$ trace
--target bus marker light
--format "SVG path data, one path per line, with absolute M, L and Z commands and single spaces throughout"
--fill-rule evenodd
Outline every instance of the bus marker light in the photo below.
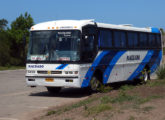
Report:
M 54 79 L 52 78 L 46 78 L 45 81 L 48 82 L 54 82 Z
M 95 69 L 92 67 L 91 70 L 92 71 Z
M 59 29 L 59 27 L 56 27 L 56 29 Z
M 47 28 L 50 29 L 50 27 Z

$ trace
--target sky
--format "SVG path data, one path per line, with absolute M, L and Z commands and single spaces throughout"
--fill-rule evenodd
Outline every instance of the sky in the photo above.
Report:
M 1 5 L 0 6 L 0 19 L 4 19 L 8 20 L 9 24 L 22 14 L 26 13 L 27 12 L 31 15 L 34 20 L 35 24 L 42 22 L 54 20 L 65 20 L 69 19 L 73 20 L 88 19 L 95 19 L 96 22 L 108 23 L 113 24 L 132 24 L 133 26 L 140 27 L 156 27 L 165 29 L 165 0 L 0 0 Z

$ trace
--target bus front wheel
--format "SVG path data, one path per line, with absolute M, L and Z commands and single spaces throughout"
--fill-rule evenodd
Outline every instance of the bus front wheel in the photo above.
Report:
M 47 87 L 48 92 L 52 94 L 57 93 L 59 93 L 61 89 L 61 87 Z
M 95 92 L 99 91 L 99 88 L 101 88 L 102 83 L 100 82 L 96 76 L 93 76 L 90 82 L 90 86 L 91 90 Z

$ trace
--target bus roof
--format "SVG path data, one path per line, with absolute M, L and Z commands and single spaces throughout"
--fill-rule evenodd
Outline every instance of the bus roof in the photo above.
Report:
M 160 30 L 157 28 L 148 27 L 146 28 L 133 27 L 133 26 L 128 24 L 122 25 L 120 25 L 108 24 L 95 22 L 92 18 L 92 20 L 64 20 L 50 21 L 37 24 L 33 26 L 32 26 L 30 30 L 32 31 L 45 30 L 68 30 L 73 29 L 71 30 L 76 29 L 81 30 L 83 26 L 89 25 L 93 25 L 97 24 L 97 27 L 104 28 L 116 29 L 121 30 L 136 31 L 145 32 L 160 33 Z

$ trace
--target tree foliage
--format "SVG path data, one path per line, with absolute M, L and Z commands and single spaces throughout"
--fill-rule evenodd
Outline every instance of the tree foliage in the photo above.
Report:
M 11 23 L 11 27 L 7 29 L 8 20 L 2 19 L 0 21 L 0 66 L 11 65 L 23 65 L 25 62 L 26 54 L 26 50 L 27 48 L 25 43 L 28 43 L 29 37 L 29 31 L 30 27 L 34 24 L 33 17 L 32 19 L 31 15 L 26 12 L 24 15 L 22 14 L 17 18 L 16 19 L 16 20 Z
M 5 19 L 1 19 L 0 22 L 0 29 L 1 31 L 6 29 L 7 27 L 8 21 Z

